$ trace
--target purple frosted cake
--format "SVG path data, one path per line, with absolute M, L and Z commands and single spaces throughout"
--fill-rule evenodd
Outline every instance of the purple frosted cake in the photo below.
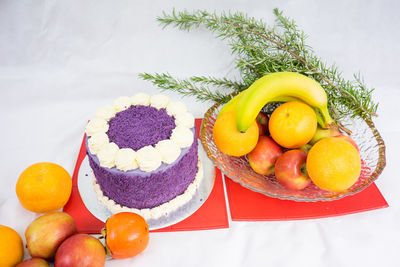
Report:
M 160 217 L 167 214 L 190 200 L 194 194 L 202 177 L 201 165 L 198 156 L 198 146 L 194 124 L 194 117 L 187 112 L 185 104 L 181 102 L 170 102 L 168 98 L 162 95 L 149 96 L 140 92 L 132 97 L 120 97 L 114 101 L 114 105 L 102 108 L 97 111 L 94 119 L 89 122 L 86 128 L 86 144 L 89 163 L 94 175 L 94 187 L 100 202 L 107 206 L 111 212 L 130 211 L 137 212 L 147 219 Z

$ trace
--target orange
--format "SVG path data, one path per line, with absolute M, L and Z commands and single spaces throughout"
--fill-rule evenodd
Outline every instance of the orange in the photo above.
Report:
M 361 169 L 361 162 L 359 153 L 355 147 L 349 142 L 343 139 L 332 137 L 327 137 L 317 142 L 311 149 L 308 154 L 306 164 L 307 171 L 312 181 L 319 187 L 325 190 L 337 192 L 343 191 L 351 187 L 357 180 L 360 175 Z
M 56 164 L 43 162 L 45 163 L 37 163 L 30 166 L 21 173 L 16 185 L 16 192 L 22 206 L 28 210 L 38 213 L 42 213 L 57 210 L 63 207 L 67 202 L 70 196 L 72 187 L 72 181 L 70 176 L 64 168 Z
M 9 227 L 0 224 L 0 266 L 14 266 L 21 262 L 23 258 L 24 251 L 23 244 L 22 240 L 20 236 L 16 231 Z
M 278 144 L 286 148 L 298 148 L 309 142 L 313 137 L 317 128 L 317 118 L 313 109 L 306 104 L 298 101 L 292 101 L 281 105 L 272 112 L 269 123 L 269 128 L 271 136 Z
M 247 130 L 246 132 L 242 132 L 238 131 L 236 124 L 235 111 L 228 111 L 230 112 L 225 112 L 218 117 L 214 125 L 213 130 L 213 135 L 214 141 L 219 150 L 226 154 L 231 156 L 235 156 L 239 157 L 247 154 L 253 150 L 257 143 L 259 135 L 259 130 L 256 121 L 253 122 Z

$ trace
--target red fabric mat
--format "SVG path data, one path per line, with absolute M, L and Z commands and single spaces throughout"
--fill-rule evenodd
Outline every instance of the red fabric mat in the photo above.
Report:
M 229 228 L 229 224 L 226 205 L 221 172 L 217 168 L 214 187 L 210 195 L 203 205 L 193 214 L 184 220 L 174 225 L 161 229 L 155 230 L 158 232 L 181 231 L 203 230 L 212 229 Z M 74 219 L 78 232 L 96 234 L 104 227 L 104 223 L 92 215 L 83 203 L 78 190 L 77 181 L 79 170 L 82 162 L 86 155 L 86 147 L 83 139 L 77 161 L 72 178 L 72 191 L 71 196 L 68 202 L 64 207 L 64 211 L 71 215 Z M 201 119 L 196 119 L 196 127 L 198 133 L 201 123 Z
M 374 183 L 359 193 L 352 196 L 348 196 L 338 200 L 326 202 L 299 202 L 288 200 L 281 200 L 276 198 L 272 198 L 245 188 L 239 184 L 226 177 L 225 181 L 232 220 L 237 221 L 265 221 L 288 220 L 310 219 L 336 216 L 349 214 L 371 210 L 388 207 L 388 204 Z

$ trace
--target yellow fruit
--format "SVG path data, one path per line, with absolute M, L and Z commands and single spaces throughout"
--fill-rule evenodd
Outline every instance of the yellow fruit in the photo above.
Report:
M 255 119 L 262 108 L 267 104 L 278 97 L 294 97 L 306 103 L 316 109 L 320 115 L 320 123 L 322 127 L 330 127 L 330 125 L 335 123 L 331 117 L 330 117 L 327 106 L 327 97 L 326 93 L 319 83 L 312 79 L 304 75 L 293 72 L 276 72 L 265 75 L 257 80 L 247 89 L 244 92 L 237 104 L 235 109 L 237 126 L 239 131 L 245 131 Z
M 351 187 L 357 180 L 360 175 L 361 169 L 361 162 L 359 153 L 355 147 L 346 140 L 334 137 L 328 137 L 317 142 L 310 150 L 307 157 L 306 168 L 311 179 L 316 185 L 322 189 L 330 191 L 339 192 L 343 191 Z
M 235 115 L 235 111 L 228 111 L 218 116 L 213 128 L 213 135 L 214 141 L 219 150 L 226 154 L 231 156 L 235 156 L 239 157 L 248 154 L 252 150 L 253 150 L 257 143 L 259 135 L 259 130 L 256 121 L 253 122 L 248 129 L 244 132 L 239 132 L 236 126 Z
M 0 266 L 14 266 L 22 261 L 24 252 L 22 240 L 17 232 L 11 228 L 0 224 Z
M 21 173 L 16 185 L 16 192 L 22 206 L 28 210 L 39 213 L 57 210 L 63 207 L 67 202 L 70 196 L 72 187 L 72 181 L 70 176 L 66 170 L 57 164 L 51 163 L 37 163 L 30 166 Z
M 280 145 L 286 148 L 298 148 L 309 142 L 313 137 L 317 128 L 317 118 L 313 109 L 306 104 L 298 101 L 292 101 L 281 105 L 272 112 L 269 122 L 269 130 L 272 138 Z

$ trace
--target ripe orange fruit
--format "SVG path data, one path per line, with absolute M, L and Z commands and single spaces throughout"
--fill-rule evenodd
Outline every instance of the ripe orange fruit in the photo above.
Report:
M 213 135 L 214 141 L 219 150 L 228 155 L 233 156 L 239 157 L 247 154 L 254 149 L 257 143 L 259 136 L 259 130 L 256 121 L 253 122 L 247 130 L 247 131 L 243 133 L 238 130 L 236 124 L 235 113 L 234 111 L 230 111 L 222 114 L 218 117 L 214 125 L 213 131 Z
M 357 180 L 360 175 L 361 169 L 361 163 L 360 156 L 356 148 L 349 142 L 343 139 L 332 137 L 328 137 L 319 141 L 312 147 L 307 156 L 306 167 L 311 180 L 319 187 L 325 190 L 337 192 L 343 191 L 351 187 Z
M 24 250 L 22 240 L 17 232 L 11 228 L 0 224 L 0 266 L 14 266 L 21 262 L 23 258 Z
M 23 207 L 33 212 L 40 213 L 57 210 L 63 207 L 67 202 L 70 196 L 72 187 L 72 181 L 70 176 L 64 168 L 54 163 L 47 163 L 37 163 L 30 166 L 21 173 L 16 185 L 16 192 L 19 200 Z
M 309 142 L 313 137 L 317 128 L 317 118 L 313 109 L 306 104 L 298 101 L 292 101 L 281 105 L 272 112 L 269 122 L 269 128 L 271 136 L 278 144 L 286 148 L 298 148 Z
M 121 259 L 124 258 L 132 257 L 140 253 L 147 247 L 149 240 L 149 228 L 147 223 L 143 217 L 135 213 L 127 212 L 120 212 L 109 217 L 106 222 L 105 227 L 102 231 L 103 236 L 105 236 L 105 240 L 106 246 L 112 257 Z

